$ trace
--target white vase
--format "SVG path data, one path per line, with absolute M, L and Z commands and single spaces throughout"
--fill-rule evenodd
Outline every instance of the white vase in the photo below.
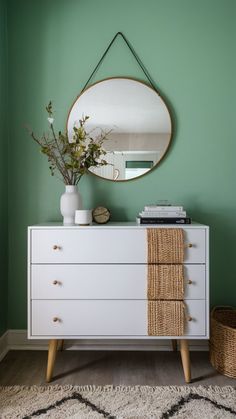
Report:
M 82 199 L 76 185 L 66 185 L 65 187 L 65 191 L 62 195 L 60 201 L 60 210 L 63 217 L 63 224 L 66 225 L 73 225 L 75 221 L 75 211 L 81 209 L 82 209 Z

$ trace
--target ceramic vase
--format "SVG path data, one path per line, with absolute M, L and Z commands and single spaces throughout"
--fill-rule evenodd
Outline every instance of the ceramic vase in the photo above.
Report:
M 80 194 L 76 185 L 65 185 L 65 191 L 62 195 L 60 201 L 60 210 L 63 217 L 63 224 L 66 225 L 73 225 L 75 221 L 75 211 L 81 209 L 82 209 L 82 199 Z

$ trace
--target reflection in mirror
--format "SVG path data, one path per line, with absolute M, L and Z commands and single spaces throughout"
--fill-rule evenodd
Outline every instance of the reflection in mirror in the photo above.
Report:
M 170 143 L 172 132 L 172 127 L 170 113 L 165 103 L 158 93 L 152 88 L 142 82 L 136 80 L 124 78 L 111 78 L 99 82 L 91 86 L 78 97 L 72 106 L 68 116 L 67 127 L 69 138 L 73 137 L 73 127 L 78 125 L 79 119 L 86 115 L 90 117 L 86 125 L 87 131 L 91 131 L 91 136 L 95 138 L 97 133 L 102 130 L 108 133 L 107 138 L 103 144 L 107 154 L 102 157 L 109 163 L 105 166 L 94 168 L 92 167 L 88 170 L 97 175 L 110 180 L 119 181 L 131 179 L 141 176 L 149 171 L 158 164 L 166 152 Z

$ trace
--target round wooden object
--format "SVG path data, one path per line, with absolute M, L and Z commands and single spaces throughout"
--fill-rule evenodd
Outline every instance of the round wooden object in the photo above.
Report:
M 100 207 L 95 208 L 92 213 L 93 219 L 93 221 L 99 224 L 103 224 L 107 223 L 110 219 L 111 214 L 109 210 L 107 208 L 103 207 L 100 206 Z

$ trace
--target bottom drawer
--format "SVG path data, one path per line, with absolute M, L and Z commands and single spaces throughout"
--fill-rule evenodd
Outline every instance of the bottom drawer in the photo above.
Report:
M 107 336 L 111 337 L 120 336 L 147 336 L 147 300 L 72 300 L 68 301 L 64 300 L 32 300 L 32 305 L 31 312 L 32 316 L 31 327 L 31 336 L 51 337 L 55 336 L 76 337 L 84 336 L 88 337 Z M 205 319 L 205 300 L 186 300 L 188 315 L 192 316 L 192 322 L 187 322 L 186 329 L 186 336 L 203 336 L 206 334 Z

